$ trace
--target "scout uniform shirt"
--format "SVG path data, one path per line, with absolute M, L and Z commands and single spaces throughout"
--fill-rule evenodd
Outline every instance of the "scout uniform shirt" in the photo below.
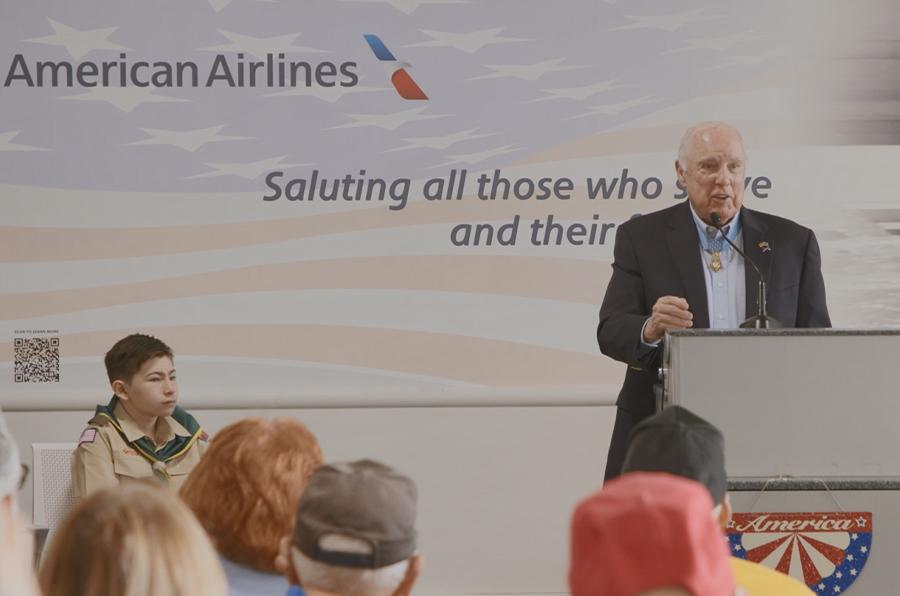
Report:
M 207 448 L 207 436 L 194 418 L 180 407 L 176 407 L 171 416 L 157 419 L 157 437 L 146 437 L 115 396 L 107 406 L 97 406 L 95 414 L 82 434 L 72 458 L 72 479 L 75 496 L 80 499 L 98 490 L 116 485 L 123 480 L 155 476 L 177 491 Z

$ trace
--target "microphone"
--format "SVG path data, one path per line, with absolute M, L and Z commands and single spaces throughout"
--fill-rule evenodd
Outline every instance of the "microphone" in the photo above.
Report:
M 767 315 L 766 304 L 766 286 L 764 278 L 760 270 L 754 261 L 750 258 L 728 238 L 722 226 L 721 217 L 716 211 L 710 214 L 711 223 L 722 235 L 724 240 L 741 255 L 744 260 L 752 266 L 758 277 L 758 310 L 757 315 L 750 317 L 740 324 L 739 328 L 778 328 L 782 327 L 781 323 L 775 319 Z

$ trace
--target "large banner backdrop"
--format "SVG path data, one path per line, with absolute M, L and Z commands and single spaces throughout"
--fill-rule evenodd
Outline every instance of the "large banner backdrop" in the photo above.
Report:
M 593 331 L 608 277 L 616 227 L 628 218 L 684 200 L 672 170 L 679 138 L 687 126 L 700 120 L 725 119 L 742 130 L 749 155 L 746 206 L 796 219 L 819 235 L 832 319 L 838 328 L 900 325 L 900 174 L 896 8 L 886 1 L 844 14 L 821 3 L 486 0 L 192 0 L 136 3 L 81 0 L 1 1 L 0 33 L 0 407 L 84 407 L 107 397 L 101 357 L 117 338 L 136 330 L 156 334 L 175 348 L 183 389 L 192 404 L 276 398 L 298 404 L 349 399 L 365 404 L 582 400 L 612 400 L 623 368 L 599 354 Z

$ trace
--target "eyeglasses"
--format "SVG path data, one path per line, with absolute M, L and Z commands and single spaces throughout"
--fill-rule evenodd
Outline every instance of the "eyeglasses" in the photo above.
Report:
M 28 478 L 30 471 L 29 466 L 23 463 L 21 465 L 21 476 L 19 482 L 19 487 L 18 485 L 19 490 L 22 490 Z

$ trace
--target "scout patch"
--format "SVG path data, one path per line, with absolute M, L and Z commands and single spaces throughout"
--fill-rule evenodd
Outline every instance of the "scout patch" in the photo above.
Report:
M 79 445 L 86 443 L 92 443 L 95 441 L 97 430 L 93 428 L 86 428 L 82 433 L 79 439 Z

